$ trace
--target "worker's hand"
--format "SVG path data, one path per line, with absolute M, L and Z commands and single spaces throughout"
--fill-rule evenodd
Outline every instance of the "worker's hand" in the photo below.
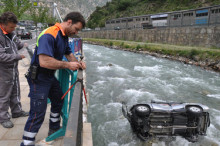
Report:
M 82 68 L 82 65 L 80 63 L 76 62 L 68 62 L 68 69 L 73 70 L 79 70 L 77 69 Z
M 82 68 L 80 69 L 86 69 L 86 63 L 82 61 L 78 62 L 81 64 Z
M 28 43 L 24 43 L 24 46 L 22 47 L 26 47 L 25 48 L 29 46 Z
M 22 59 L 26 57 L 24 55 L 20 55 Z

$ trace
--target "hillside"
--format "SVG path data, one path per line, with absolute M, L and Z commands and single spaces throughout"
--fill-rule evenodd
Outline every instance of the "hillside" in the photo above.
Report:
M 42 2 L 40 3 L 44 6 L 50 6 L 51 10 L 50 8 L 51 13 L 53 10 L 53 3 L 54 1 L 57 5 L 57 7 L 61 16 L 61 17 L 65 17 L 66 14 L 72 11 L 78 11 L 87 19 L 94 10 L 95 12 L 96 7 L 98 6 L 102 6 L 106 4 L 106 2 L 110 1 L 112 0 L 41 0 Z M 22 15 L 21 20 L 30 20 L 31 18 L 30 13 L 31 12 L 27 11 L 23 14 L 25 15 Z M 0 14 L 3 13 L 3 9 L 4 1 L 7 2 L 4 0 L 0 0 L 0 5 L 1 9 L 0 10 Z M 35 0 L 30 0 L 33 1 L 37 1 Z M 23 0 L 19 0 L 21 1 Z
M 61 16 L 65 16 L 68 12 L 74 11 L 78 11 L 82 13 L 85 18 L 88 18 L 91 13 L 95 10 L 97 6 L 101 6 L 105 5 L 107 1 L 111 1 L 109 0 L 53 0 L 57 3 L 59 12 L 60 12 Z
M 213 5 L 217 5 L 220 4 L 220 0 L 112 0 L 111 2 L 107 2 L 105 6 L 101 7 L 97 7 L 95 11 L 90 15 L 89 20 L 87 26 L 91 28 L 100 27 L 104 27 L 105 25 L 105 21 L 109 19 L 116 18 L 141 15 L 149 14 L 153 14 L 163 12 L 175 11 L 182 10 L 192 9 L 201 7 L 205 7 Z

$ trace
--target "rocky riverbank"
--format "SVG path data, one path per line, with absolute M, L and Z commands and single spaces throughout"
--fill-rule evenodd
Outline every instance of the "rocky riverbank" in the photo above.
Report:
M 186 64 L 195 65 L 203 68 L 207 70 L 211 70 L 216 72 L 220 72 L 220 60 L 214 61 L 215 60 L 206 59 L 201 61 L 200 59 L 199 61 L 195 58 L 192 59 L 180 56 L 165 55 L 159 52 L 153 52 L 142 50 L 141 48 L 137 50 L 130 49 L 128 48 L 124 48 L 120 46 L 110 45 L 104 44 L 100 42 L 88 41 L 84 41 L 84 43 L 88 43 L 91 44 L 105 46 L 114 49 L 126 51 L 130 51 L 131 52 L 145 54 L 153 56 L 162 58 L 166 58 L 168 59 L 182 62 Z

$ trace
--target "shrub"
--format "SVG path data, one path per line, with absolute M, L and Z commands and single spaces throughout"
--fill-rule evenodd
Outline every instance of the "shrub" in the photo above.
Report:
M 111 46 L 113 46 L 113 42 L 110 41 L 109 44 Z
M 130 48 L 130 46 L 129 45 L 125 45 L 125 48 Z
M 219 47 L 215 46 L 211 46 L 210 50 L 211 49 L 220 49 Z
M 189 58 L 193 59 L 193 57 L 199 54 L 199 51 L 194 49 L 192 49 L 189 53 Z
M 141 47 L 139 44 L 136 46 L 136 50 L 139 50 Z
M 124 42 L 123 41 L 120 45 L 122 48 L 124 46 Z

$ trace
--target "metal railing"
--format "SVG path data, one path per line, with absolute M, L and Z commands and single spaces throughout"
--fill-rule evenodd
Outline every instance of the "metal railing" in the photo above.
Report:
M 70 92 L 67 93 L 64 99 L 64 103 L 62 109 L 61 118 L 62 116 L 62 128 L 57 131 L 46 138 L 46 141 L 51 141 L 57 138 L 65 135 L 66 131 L 67 124 L 70 112 L 71 105 L 73 97 L 75 98 L 79 98 L 81 97 L 77 97 L 73 94 L 74 90 L 74 86 L 73 88 L 71 88 Z M 75 81 L 76 83 L 77 75 L 77 71 L 72 71 L 68 69 L 61 69 L 56 72 L 56 76 L 59 82 L 63 92 L 64 94 L 70 87 Z
M 82 140 L 81 135 L 82 137 L 82 130 L 83 126 L 82 115 L 82 83 L 78 82 L 77 82 L 75 86 L 75 87 L 74 91 L 73 96 L 74 97 L 72 101 L 70 111 L 69 118 L 67 126 L 67 128 L 63 143 L 64 146 L 81 146 Z M 79 70 L 78 72 L 77 79 L 82 79 L 83 75 L 82 70 Z

